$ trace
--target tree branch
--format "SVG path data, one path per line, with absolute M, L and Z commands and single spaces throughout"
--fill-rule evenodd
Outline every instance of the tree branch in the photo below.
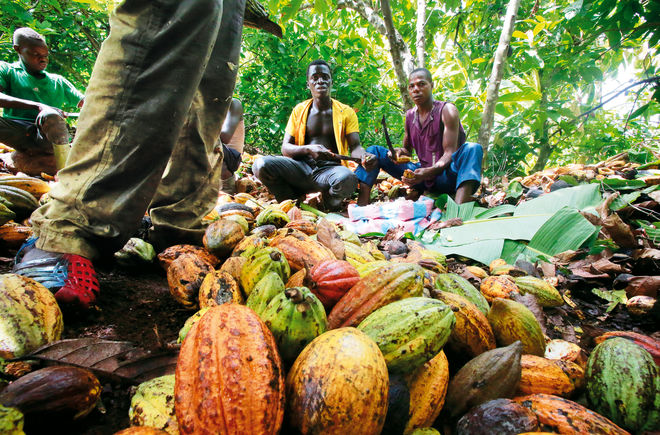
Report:
M 371 6 L 365 0 L 337 0 L 337 9 L 351 9 L 355 11 L 364 19 L 379 33 L 384 36 L 387 36 L 387 32 L 385 24 L 383 20 Z
M 416 35 L 416 47 L 417 67 L 425 67 L 425 29 L 426 17 L 425 19 L 426 11 L 426 0 L 417 0 L 417 12 Z
M 628 115 L 626 119 L 626 122 L 624 126 L 624 134 L 627 129 L 628 124 L 630 120 L 630 118 L 634 110 L 635 106 L 636 105 L 640 95 L 644 90 L 646 88 L 647 84 L 645 84 L 642 88 L 638 90 L 635 99 Z
M 520 4 L 520 0 L 510 0 L 507 9 L 502 30 L 494 59 L 493 68 L 489 80 L 486 100 L 482 117 L 482 122 L 479 130 L 478 137 L 479 142 L 485 151 L 487 151 L 493 125 L 495 108 L 497 102 L 500 83 L 503 73 L 505 59 L 515 25 L 516 15 Z
M 576 121 L 580 118 L 588 115 L 600 108 L 609 102 L 617 97 L 622 93 L 633 87 L 640 85 L 640 84 L 656 82 L 660 82 L 660 74 L 659 76 L 655 76 L 647 79 L 636 82 L 624 88 L 616 93 L 611 97 L 585 112 L 577 116 L 572 122 Z
M 351 9 L 358 13 L 365 20 L 379 33 L 387 38 L 390 46 L 390 51 L 393 63 L 398 86 L 405 108 L 411 108 L 413 103 L 407 91 L 407 81 L 409 72 L 413 70 L 413 58 L 408 47 L 400 33 L 394 27 L 391 16 L 391 10 L 389 6 L 389 0 L 387 0 L 387 7 L 389 14 L 389 24 L 386 23 L 384 10 L 382 18 L 370 3 L 364 0 L 337 0 L 337 8 L 342 9 Z
M 412 70 L 412 63 L 410 57 L 406 59 L 405 54 L 407 50 L 407 46 L 398 32 L 394 27 L 389 0 L 380 0 L 383 19 L 387 32 L 387 36 L 390 47 L 390 51 L 392 58 L 397 79 L 399 90 L 406 108 L 412 108 L 413 104 L 412 100 L 407 91 L 407 79 L 409 74 Z

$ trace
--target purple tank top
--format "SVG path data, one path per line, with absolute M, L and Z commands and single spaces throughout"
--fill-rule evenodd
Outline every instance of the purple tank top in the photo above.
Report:
M 434 101 L 432 110 L 422 125 L 420 123 L 417 107 L 406 111 L 405 128 L 408 135 L 408 140 L 415 151 L 420 161 L 422 167 L 429 167 L 434 165 L 444 153 L 443 142 L 444 124 L 442 120 L 442 111 L 447 102 L 441 101 Z M 459 120 L 459 130 L 458 145 L 459 147 L 466 142 L 466 134 Z

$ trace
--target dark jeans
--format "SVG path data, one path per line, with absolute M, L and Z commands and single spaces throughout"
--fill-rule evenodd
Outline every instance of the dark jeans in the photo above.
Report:
M 463 182 L 472 180 L 481 182 L 481 168 L 483 152 L 482 148 L 479 144 L 466 142 L 453 154 L 450 166 L 434 180 L 433 186 L 427 187 L 423 183 L 413 187 L 418 190 L 427 189 L 436 193 L 454 193 Z M 369 146 L 366 151 L 375 155 L 378 160 L 378 168 L 368 172 L 361 166 L 357 167 L 356 174 L 360 181 L 371 187 L 375 182 L 381 168 L 390 175 L 400 180 L 406 169 L 414 170 L 420 167 L 420 163 L 411 162 L 399 164 L 393 162 L 387 155 L 388 149 L 381 146 Z
M 350 197 L 357 189 L 357 176 L 349 169 L 341 165 L 322 163 L 314 168 L 304 162 L 281 156 L 262 156 L 254 162 L 252 170 L 257 177 L 279 201 L 287 199 L 295 199 L 306 193 L 323 192 L 325 206 L 331 209 L 337 209 L 343 200 Z

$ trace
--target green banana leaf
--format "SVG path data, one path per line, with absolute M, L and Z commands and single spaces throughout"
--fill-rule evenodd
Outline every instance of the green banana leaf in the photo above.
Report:
M 577 250 L 587 242 L 594 242 L 600 228 L 593 225 L 576 210 L 566 207 L 556 213 L 537 231 L 528 244 L 517 241 L 508 240 L 503 249 L 501 258 L 505 259 L 510 264 L 514 264 L 517 259 L 524 259 L 531 262 L 541 259 L 547 259 L 562 252 L 569 250 Z
M 471 220 L 465 221 L 463 225 L 443 229 L 434 237 L 432 242 L 425 243 L 427 248 L 449 255 L 459 255 L 470 258 L 485 264 L 497 258 L 507 257 L 510 264 L 514 263 L 517 258 L 535 259 L 552 256 L 567 250 L 578 250 L 585 242 L 595 240 L 599 229 L 590 223 L 579 213 L 579 209 L 592 211 L 603 201 L 597 185 L 586 184 L 553 192 L 523 203 L 513 209 L 513 216 Z M 456 209 L 447 199 L 447 208 L 452 207 L 452 213 L 461 213 L 460 206 Z M 426 234 L 421 241 L 426 241 L 430 239 Z
M 562 189 L 543 195 L 528 201 L 524 202 L 517 206 L 513 216 L 547 213 L 553 214 L 560 209 L 566 206 L 585 211 L 593 211 L 597 205 L 601 204 L 602 198 L 600 193 L 598 184 L 585 184 L 574 187 Z

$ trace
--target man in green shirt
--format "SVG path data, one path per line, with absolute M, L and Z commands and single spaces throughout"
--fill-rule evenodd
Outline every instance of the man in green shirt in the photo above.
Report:
M 0 141 L 16 150 L 12 155 L 13 162 L 15 169 L 32 175 L 38 175 L 42 172 L 52 174 L 56 172 L 53 145 L 69 144 L 69 136 L 65 119 L 68 115 L 61 108 L 81 108 L 85 97 L 67 80 L 59 75 L 45 72 L 48 63 L 49 51 L 43 36 L 29 28 L 19 28 L 13 33 L 13 46 L 19 57 L 18 61 L 14 63 L 0 61 L 0 108 L 3 108 L 4 115 L 0 120 Z

